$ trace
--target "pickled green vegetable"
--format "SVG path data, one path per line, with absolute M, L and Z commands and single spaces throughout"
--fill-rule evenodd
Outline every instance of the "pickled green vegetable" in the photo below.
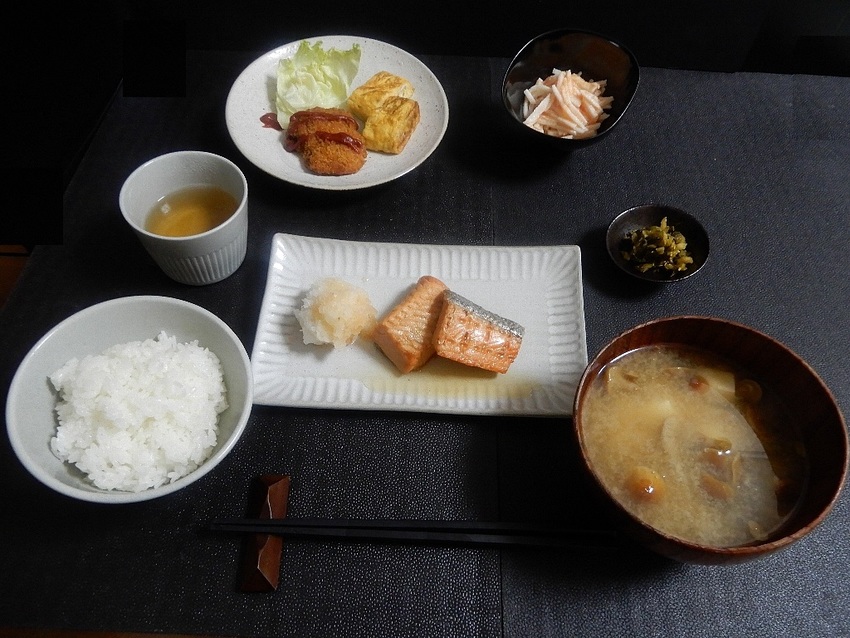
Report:
M 650 271 L 661 274 L 667 273 L 672 277 L 677 273 L 686 271 L 693 262 L 693 258 L 688 254 L 686 237 L 672 226 L 668 226 L 667 219 L 665 216 L 658 226 L 651 226 L 632 231 L 624 239 L 621 254 L 624 259 L 631 264 L 638 272 L 645 273 Z

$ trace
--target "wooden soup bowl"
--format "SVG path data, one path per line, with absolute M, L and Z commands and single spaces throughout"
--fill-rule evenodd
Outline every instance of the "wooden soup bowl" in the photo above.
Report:
M 590 477 L 603 505 L 621 531 L 646 547 L 662 555 L 682 562 L 704 564 L 734 564 L 762 557 L 787 547 L 807 535 L 827 517 L 842 490 L 848 469 L 848 436 L 845 420 L 832 393 L 811 367 L 801 358 L 780 342 L 752 328 L 724 319 L 696 316 L 678 316 L 654 320 L 631 328 L 611 340 L 587 366 L 578 385 L 574 407 L 574 432 L 577 439 L 581 465 Z M 782 397 L 800 429 L 810 464 L 808 486 L 796 511 L 783 526 L 765 540 L 742 546 L 719 548 L 697 544 L 663 533 L 639 520 L 617 502 L 595 472 L 584 444 L 583 407 L 592 382 L 605 365 L 619 356 L 640 347 L 659 344 L 686 345 L 714 353 L 747 370 Z

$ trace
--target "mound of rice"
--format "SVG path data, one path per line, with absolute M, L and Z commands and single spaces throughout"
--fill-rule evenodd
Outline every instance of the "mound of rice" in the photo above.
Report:
M 56 408 L 59 424 L 50 444 L 54 454 L 62 460 L 76 465 L 99 489 L 138 492 L 172 482 L 194 471 L 210 456 L 217 440 L 219 414 L 228 407 L 222 369 L 218 356 L 194 342 L 182 343 L 162 331 L 157 338 L 114 345 L 100 354 L 69 361 L 48 378 L 60 395 Z

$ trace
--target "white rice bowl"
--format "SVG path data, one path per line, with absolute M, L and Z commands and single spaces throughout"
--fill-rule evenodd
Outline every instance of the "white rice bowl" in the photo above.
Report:
M 43 484 L 60 493 L 82 500 L 103 503 L 124 503 L 148 500 L 172 493 L 199 480 L 219 464 L 235 446 L 247 424 L 254 399 L 250 362 L 242 342 L 227 324 L 208 310 L 176 298 L 153 296 L 122 297 L 91 306 L 65 319 L 38 341 L 22 361 L 10 385 L 6 407 L 7 430 L 12 447 L 24 467 Z M 177 368 L 171 371 L 162 369 L 165 360 Z M 121 357 L 117 351 L 103 357 L 108 349 L 126 350 Z

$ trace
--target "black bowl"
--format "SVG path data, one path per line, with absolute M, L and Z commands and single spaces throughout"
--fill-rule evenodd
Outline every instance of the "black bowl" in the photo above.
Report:
M 630 208 L 618 215 L 608 227 L 606 239 L 608 253 L 617 266 L 630 275 L 646 281 L 663 283 L 680 281 L 694 275 L 705 263 L 709 254 L 709 237 L 701 223 L 689 213 L 674 207 L 657 204 L 649 204 Z M 633 263 L 624 259 L 621 252 L 631 231 L 658 225 L 665 216 L 667 224 L 683 234 L 687 243 L 688 252 L 694 261 L 686 270 L 669 274 L 662 271 L 650 270 L 643 272 L 638 271 Z
M 638 88 L 640 71 L 638 61 L 628 48 L 604 36 L 588 31 L 562 28 L 539 35 L 528 42 L 517 54 L 508 67 L 502 82 L 502 100 L 511 120 L 527 132 L 530 138 L 538 139 L 565 149 L 581 148 L 598 141 L 609 133 L 622 118 L 629 106 Z M 524 101 L 524 90 L 540 79 L 548 78 L 556 68 L 563 71 L 580 72 L 585 80 L 607 81 L 605 95 L 614 98 L 610 109 L 605 112 L 609 115 L 601 124 L 595 136 L 584 139 L 572 139 L 556 137 L 534 130 L 523 123 L 522 109 Z

